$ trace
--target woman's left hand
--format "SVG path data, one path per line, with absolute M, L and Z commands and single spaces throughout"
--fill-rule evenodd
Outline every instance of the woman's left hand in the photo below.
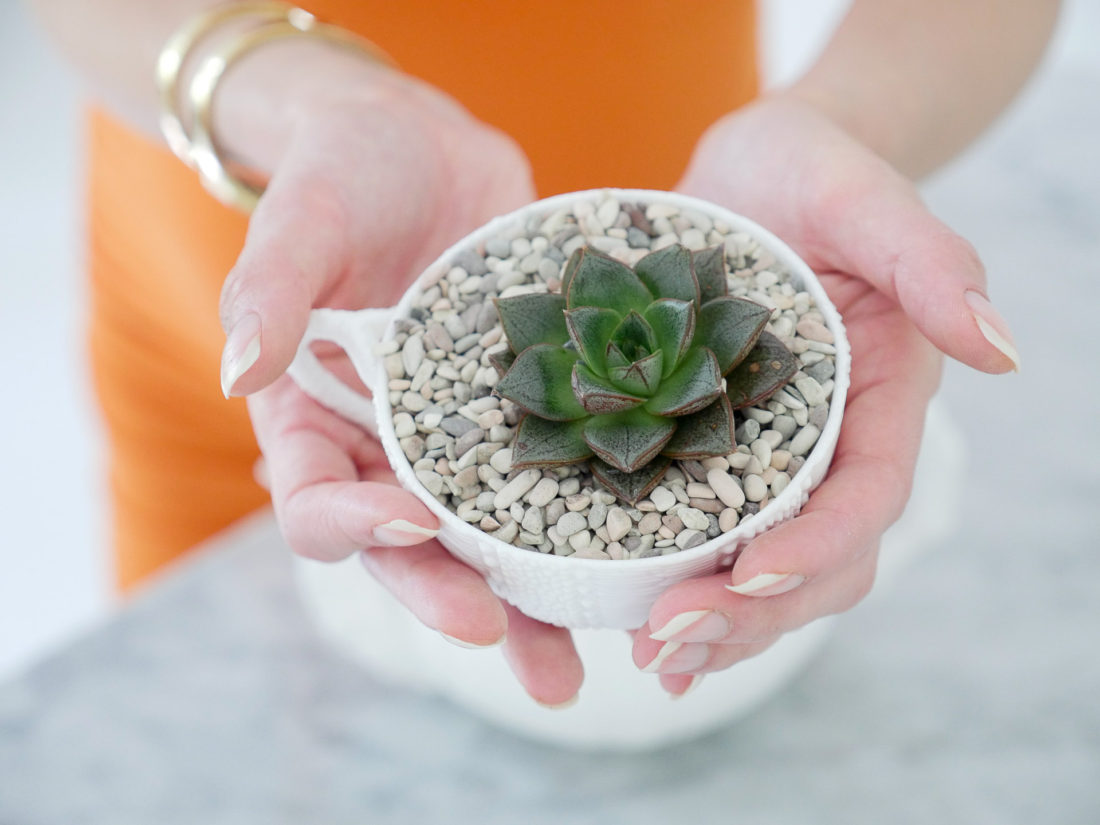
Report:
M 1006 324 L 985 297 L 985 272 L 973 248 L 925 209 L 912 183 L 810 106 L 795 100 L 775 98 L 761 101 L 718 122 L 702 139 L 679 190 L 725 205 L 761 223 L 791 245 L 817 273 L 843 317 L 853 349 L 851 383 L 841 434 L 829 474 L 796 518 L 756 538 L 740 553 L 732 572 L 686 581 L 667 590 L 652 607 L 648 623 L 635 634 L 634 661 L 643 670 L 659 673 L 663 686 L 675 695 L 686 691 L 698 675 L 721 670 L 764 650 L 784 634 L 821 617 L 850 609 L 866 595 L 874 582 L 880 537 L 901 513 L 908 498 L 927 405 L 938 384 L 943 353 L 984 372 L 1001 373 L 1018 366 Z

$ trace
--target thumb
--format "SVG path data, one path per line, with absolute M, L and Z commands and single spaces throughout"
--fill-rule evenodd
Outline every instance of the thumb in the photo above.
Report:
M 842 185 L 827 207 L 816 211 L 829 224 L 820 235 L 830 238 L 840 269 L 860 275 L 882 292 L 893 297 L 924 335 L 944 353 L 979 370 L 995 374 L 1019 369 L 1020 361 L 1008 325 L 986 296 L 986 272 L 974 248 L 928 211 L 911 183 L 883 163 L 859 183 Z
M 295 356 L 317 295 L 331 282 L 342 266 L 346 222 L 336 197 L 329 197 L 321 185 L 293 186 L 276 178 L 259 203 L 250 222 L 245 244 L 222 289 L 220 311 L 222 324 L 227 336 L 221 362 L 221 380 L 223 395 L 247 395 L 265 387 L 283 374 Z

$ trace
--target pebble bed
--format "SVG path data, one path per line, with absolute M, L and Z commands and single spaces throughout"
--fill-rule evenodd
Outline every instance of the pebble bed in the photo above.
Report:
M 775 258 L 754 239 L 702 214 L 663 204 L 622 203 L 609 195 L 542 216 L 456 256 L 451 267 L 419 295 L 408 317 L 397 321 L 396 336 L 382 345 L 396 436 L 418 479 L 431 494 L 463 520 L 504 541 L 530 551 L 593 559 L 635 559 L 688 550 L 735 527 L 740 520 L 756 513 L 787 486 L 816 442 L 828 416 L 835 357 L 834 339 L 808 293 L 797 290 Z M 561 269 L 573 250 L 587 244 L 632 265 L 647 253 L 678 242 L 693 250 L 724 243 L 730 273 L 730 293 L 766 305 L 773 310 L 768 327 L 799 359 L 802 366 L 788 384 L 759 405 L 735 412 L 737 450 L 729 456 L 674 463 L 650 495 L 632 507 L 601 487 L 584 465 L 547 469 L 512 469 L 510 445 L 522 411 L 511 402 L 491 395 L 498 376 L 488 357 L 508 348 L 491 298 L 559 290 Z

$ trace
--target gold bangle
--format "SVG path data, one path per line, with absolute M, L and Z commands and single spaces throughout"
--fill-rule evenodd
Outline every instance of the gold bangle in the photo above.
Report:
M 201 13 L 184 23 L 171 37 L 158 55 L 155 78 L 160 100 L 159 127 L 173 153 L 184 163 L 193 166 L 190 154 L 190 138 L 179 112 L 179 89 L 183 68 L 190 54 L 198 44 L 224 24 L 241 17 L 254 17 L 259 22 L 268 22 L 286 19 L 294 7 L 278 0 L 256 0 L 256 2 L 243 2 L 219 6 Z
M 372 42 L 341 28 L 320 22 L 308 11 L 279 2 L 237 3 L 208 12 L 187 25 L 170 40 L 158 61 L 157 74 L 162 96 L 161 128 L 169 145 L 182 160 L 197 171 L 206 189 L 223 203 L 250 213 L 254 208 L 264 189 L 245 182 L 228 170 L 213 134 L 212 114 L 215 95 L 225 73 L 246 54 L 270 42 L 291 37 L 304 36 L 343 46 L 374 62 L 394 66 L 392 58 Z M 191 108 L 190 132 L 184 125 L 178 109 L 178 90 L 180 73 L 187 56 L 197 42 L 226 21 L 245 15 L 256 15 L 261 25 L 236 37 L 208 54 L 192 77 L 185 100 Z

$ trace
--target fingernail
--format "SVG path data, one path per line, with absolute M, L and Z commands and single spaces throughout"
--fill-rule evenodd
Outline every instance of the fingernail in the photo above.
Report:
M 556 704 L 551 704 L 545 703 L 535 700 L 539 705 L 547 709 L 554 710 L 563 710 L 575 706 L 579 700 L 579 693 L 573 695 L 571 698 L 563 702 Z
M 703 679 L 705 674 L 695 674 L 692 678 L 688 685 L 682 692 L 669 694 L 671 699 L 677 700 L 685 696 L 696 688 Z
M 794 589 L 805 581 L 805 577 L 795 573 L 762 573 L 739 585 L 726 585 L 726 589 L 741 595 L 748 595 L 756 597 L 764 597 L 782 594 Z
M 1012 362 L 1014 371 L 1020 372 L 1020 360 L 1018 352 L 1014 346 L 1007 322 L 984 295 L 974 290 L 970 290 L 965 293 L 965 299 L 973 314 L 978 327 L 984 338 Z
M 437 631 L 445 640 L 456 646 L 466 649 L 487 649 L 499 646 L 505 641 L 506 636 L 502 636 L 499 640 L 486 644 L 479 644 L 460 639 L 449 635 L 440 631 Z
M 254 313 L 249 313 L 239 320 L 229 333 L 222 353 L 221 370 L 221 387 L 224 397 L 228 399 L 232 394 L 236 383 L 257 361 L 261 352 L 261 326 L 259 316 Z
M 440 530 L 421 526 L 404 519 L 395 519 L 375 527 L 372 532 L 373 538 L 379 545 L 390 546 L 407 546 L 419 544 L 438 535 Z
M 678 673 L 692 671 L 702 666 L 710 657 L 710 650 L 707 644 L 685 644 L 677 642 L 667 642 L 658 652 L 656 656 L 642 671 L 649 673 Z
M 659 641 L 693 642 L 698 643 L 718 641 L 730 633 L 731 623 L 725 615 L 713 610 L 687 611 L 675 616 L 657 630 L 650 634 L 650 638 Z

